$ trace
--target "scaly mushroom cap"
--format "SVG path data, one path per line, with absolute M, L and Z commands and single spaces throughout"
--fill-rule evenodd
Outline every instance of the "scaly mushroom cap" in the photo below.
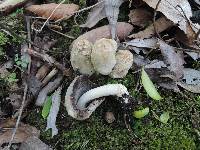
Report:
M 105 99 L 100 99 L 92 101 L 86 108 L 82 109 L 80 109 L 77 105 L 79 99 L 83 94 L 91 89 L 92 89 L 93 85 L 89 80 L 87 76 L 85 76 L 81 75 L 81 76 L 76 77 L 72 82 L 68 88 L 65 97 L 65 106 L 67 111 L 70 116 L 78 120 L 84 120 L 88 118 L 89 118 L 92 113 L 104 100 Z
M 112 70 L 116 63 L 116 59 L 115 56 L 117 49 L 117 44 L 115 40 L 102 38 L 102 39 L 96 41 L 94 45 L 93 46 L 91 56 L 91 60 L 95 70 L 96 71 L 104 75 L 108 75 Z
M 121 78 L 125 77 L 128 72 L 128 71 L 131 67 L 133 63 L 133 55 L 130 51 L 126 50 L 119 50 L 116 55 L 116 58 L 117 62 L 112 71 L 110 74 L 110 77 L 115 78 Z
M 91 75 L 95 72 L 94 71 L 91 61 L 91 57 L 92 45 L 88 40 L 84 39 L 80 39 L 75 41 L 72 46 L 71 55 L 70 59 L 71 63 L 72 66 L 75 71 L 79 71 L 82 74 Z

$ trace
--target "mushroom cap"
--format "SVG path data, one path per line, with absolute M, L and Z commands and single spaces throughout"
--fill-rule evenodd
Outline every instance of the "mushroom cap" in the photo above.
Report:
M 115 56 L 117 49 L 117 42 L 115 40 L 102 38 L 102 39 L 96 41 L 93 46 L 91 55 L 91 59 L 93 66 L 95 70 L 96 71 L 104 75 L 108 75 L 112 70 L 116 63 L 116 59 Z
M 126 50 L 119 50 L 116 54 L 116 60 L 117 62 L 112 71 L 110 74 L 110 77 L 115 78 L 122 78 L 126 76 L 128 72 L 128 71 L 131 67 L 133 63 L 133 55 L 130 51 Z
M 79 71 L 82 74 L 88 75 L 92 75 L 95 72 L 92 65 L 91 60 L 92 43 L 85 39 L 81 39 L 79 40 L 75 40 L 77 41 L 73 42 L 71 53 L 70 61 L 72 66 L 75 71 Z
M 67 111 L 70 116 L 78 120 L 84 120 L 90 117 L 90 116 L 95 110 L 104 100 L 105 99 L 97 99 L 91 102 L 86 108 L 82 109 L 80 109 L 77 105 L 77 103 L 79 99 L 84 93 L 88 91 L 94 87 L 94 86 L 89 80 L 87 76 L 82 75 L 77 77 L 72 81 L 72 82 L 68 88 L 65 97 L 65 106 Z

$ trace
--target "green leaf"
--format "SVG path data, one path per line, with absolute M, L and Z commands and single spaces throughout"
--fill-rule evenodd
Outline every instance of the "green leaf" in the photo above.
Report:
M 145 116 L 149 113 L 149 107 L 146 107 L 146 108 L 136 111 L 133 112 L 134 117 L 139 118 L 141 118 Z
M 160 119 L 159 117 L 160 122 L 165 123 L 165 125 L 168 121 L 170 117 L 169 114 L 169 112 L 163 112 L 165 113 L 161 114 Z
M 52 103 L 52 97 L 50 96 L 48 96 L 44 104 L 42 111 L 42 116 L 45 120 L 46 119 L 50 111 L 50 110 Z
M 142 72 L 141 76 L 142 84 L 145 90 L 150 97 L 155 100 L 159 100 L 162 99 L 162 98 L 155 87 L 153 83 L 146 72 L 145 72 L 144 68 L 142 68 Z

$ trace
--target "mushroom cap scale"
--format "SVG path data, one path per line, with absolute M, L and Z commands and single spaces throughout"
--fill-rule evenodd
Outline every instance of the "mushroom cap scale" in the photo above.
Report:
M 72 66 L 75 71 L 77 70 L 82 74 L 88 75 L 92 75 L 94 72 L 94 70 L 91 61 L 91 55 L 92 47 L 92 43 L 85 39 L 80 39 L 73 42 L 71 53 L 70 59 L 71 63 Z
M 130 51 L 126 50 L 118 50 L 117 54 L 116 55 L 116 62 L 117 60 L 116 64 L 113 69 L 111 73 L 110 72 L 110 77 L 115 78 L 121 78 L 125 77 L 128 72 L 128 71 L 131 67 L 133 63 L 133 55 Z
M 95 70 L 96 71 L 104 75 L 108 75 L 112 70 L 116 63 L 116 59 L 115 56 L 117 49 L 117 42 L 115 40 L 102 38 L 102 39 L 96 41 L 93 46 L 91 55 L 91 59 L 93 66 Z

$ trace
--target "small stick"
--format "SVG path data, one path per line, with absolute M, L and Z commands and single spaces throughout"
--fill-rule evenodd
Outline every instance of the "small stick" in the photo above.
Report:
M 51 65 L 55 66 L 56 67 L 60 70 L 62 71 L 65 76 L 69 76 L 71 75 L 71 71 L 68 67 L 68 69 L 64 66 L 58 62 L 52 57 L 47 54 L 42 54 L 33 50 L 34 49 L 27 49 L 28 54 L 29 54 L 36 57 L 41 59 L 47 62 Z
M 56 23 L 61 21 L 66 18 L 66 17 L 71 16 L 75 14 L 78 14 L 82 12 L 90 9 L 93 8 L 103 2 L 105 1 L 103 0 L 102 0 L 97 3 L 89 7 L 84 8 L 80 10 L 74 12 L 70 15 L 65 16 L 60 19 L 59 18 L 56 22 L 55 20 Z
M 75 39 L 75 37 L 68 35 L 62 33 L 53 29 L 49 29 L 52 30 L 54 32 L 66 37 L 71 39 Z
M 41 32 L 47 23 L 55 12 L 59 6 L 65 2 L 65 0 L 64 0 L 60 2 L 54 9 L 51 14 L 46 20 L 42 26 L 39 30 L 34 28 L 35 31 L 37 32 Z
M 10 150 L 10 148 L 12 144 L 12 142 L 16 133 L 17 130 L 20 122 L 20 118 L 21 118 L 24 106 L 27 94 L 28 88 L 28 86 L 26 82 L 25 85 L 23 99 L 19 112 L 19 113 L 15 127 L 12 134 L 11 138 L 7 147 L 7 150 Z

